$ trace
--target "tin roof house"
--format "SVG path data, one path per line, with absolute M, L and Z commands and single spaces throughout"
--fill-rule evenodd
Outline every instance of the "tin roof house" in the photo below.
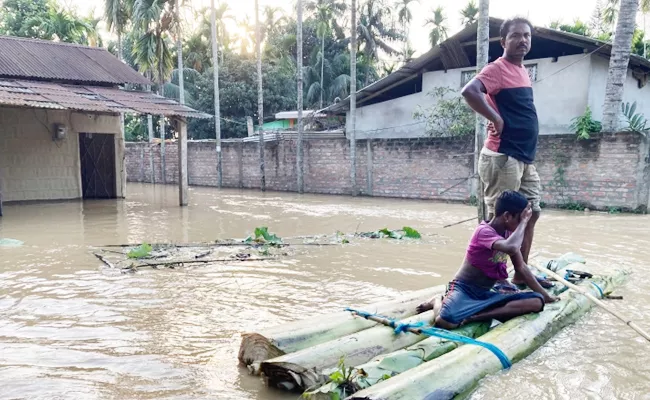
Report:
M 212 117 L 150 92 L 125 90 L 124 85 L 151 85 L 150 81 L 104 49 L 64 43 L 0 36 L 0 216 L 2 212 L 2 202 L 76 199 L 125 198 L 126 172 L 124 165 L 124 135 L 120 116 L 126 113 L 159 115 L 171 118 L 177 125 L 180 143 L 186 142 L 186 118 L 210 118 Z M 187 174 L 184 179 L 179 179 L 181 205 L 187 202 Z M 179 175 L 184 173 L 182 165 L 186 165 L 186 152 L 179 151 Z

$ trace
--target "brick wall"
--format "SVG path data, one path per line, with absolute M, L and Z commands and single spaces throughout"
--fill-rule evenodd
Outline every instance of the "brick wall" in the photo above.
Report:
M 578 141 L 571 135 L 546 135 L 541 137 L 536 164 L 542 180 L 544 202 L 549 205 L 560 205 L 570 203 L 584 203 L 594 208 L 615 207 L 634 209 L 648 202 L 648 175 L 645 168 L 647 145 L 639 134 L 622 133 L 614 135 L 602 135 L 586 141 Z M 362 140 L 357 142 L 357 184 L 362 194 L 375 196 L 464 201 L 471 197 L 471 179 L 466 179 L 473 174 L 473 143 L 465 139 L 421 139 L 384 139 L 370 141 L 370 157 L 368 157 L 368 141 Z M 351 194 L 350 178 L 349 142 L 343 139 L 311 139 L 305 141 L 304 153 L 305 165 L 305 191 L 309 193 Z M 223 183 L 225 187 L 260 188 L 259 145 L 255 142 L 223 143 Z M 269 142 L 265 144 L 267 190 L 296 191 L 296 142 L 291 140 Z M 208 142 L 189 142 L 188 147 L 188 161 L 189 181 L 191 185 L 216 186 L 217 178 L 215 144 Z M 151 182 L 150 160 L 153 155 L 156 182 L 160 182 L 161 159 L 160 146 L 143 143 L 128 143 L 127 148 L 127 167 L 129 181 Z M 175 144 L 166 144 L 166 183 L 176 182 L 178 161 Z M 369 169 L 371 174 L 370 189 L 367 178 Z M 371 169 L 366 168 L 370 159 Z

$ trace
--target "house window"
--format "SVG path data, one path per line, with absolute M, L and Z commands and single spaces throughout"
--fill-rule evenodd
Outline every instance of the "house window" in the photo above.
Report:
M 473 79 L 476 74 L 476 71 L 474 70 L 471 70 L 467 71 L 462 71 L 461 74 L 461 88 L 465 86 L 471 79 Z
M 465 86 L 468 82 L 476 76 L 476 70 L 469 70 L 467 71 L 461 71 L 461 88 Z M 527 71 L 531 82 L 537 81 L 537 64 L 524 65 Z
M 533 82 L 537 81 L 537 64 L 531 64 L 529 65 L 525 65 L 526 68 L 531 82 Z

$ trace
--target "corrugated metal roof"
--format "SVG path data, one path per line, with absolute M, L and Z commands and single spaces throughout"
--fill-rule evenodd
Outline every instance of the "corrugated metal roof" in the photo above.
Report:
M 477 22 L 459 32 L 444 42 L 434 47 L 426 53 L 406 64 L 398 70 L 379 80 L 357 91 L 357 104 L 362 103 L 364 99 L 388 88 L 416 77 L 421 73 L 437 59 L 441 57 L 441 47 L 450 41 L 459 41 L 476 40 L 477 28 Z M 611 43 L 604 42 L 596 39 L 580 35 L 547 28 L 535 27 L 535 34 L 547 39 L 582 47 L 590 51 L 609 57 L 612 49 Z M 349 110 L 350 96 L 343 100 L 318 111 L 336 114 Z M 630 58 L 629 67 L 640 67 L 650 72 L 650 61 L 633 53 Z M 498 31 L 504 20 L 490 17 L 489 21 L 490 31 Z
M 4 36 L 0 36 L 0 77 L 46 80 L 100 84 L 120 85 L 128 83 L 132 84 L 151 85 L 150 81 L 114 56 L 105 49 L 58 42 Z
M 100 113 L 123 113 L 146 114 L 207 119 L 213 116 L 203 113 L 151 92 L 129 91 L 116 88 L 79 85 L 60 84 L 48 82 L 17 80 L 0 80 L 0 105 L 93 112 Z

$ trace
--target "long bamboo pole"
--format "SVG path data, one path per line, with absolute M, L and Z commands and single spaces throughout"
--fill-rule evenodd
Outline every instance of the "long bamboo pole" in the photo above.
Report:
M 566 286 L 570 289 L 584 295 L 594 303 L 625 323 L 648 341 L 650 341 L 650 335 L 646 332 L 633 321 L 630 320 L 601 301 L 584 289 L 576 285 L 569 282 L 556 273 L 550 270 L 537 265 L 531 262 L 531 265 L 540 271 L 552 277 Z

